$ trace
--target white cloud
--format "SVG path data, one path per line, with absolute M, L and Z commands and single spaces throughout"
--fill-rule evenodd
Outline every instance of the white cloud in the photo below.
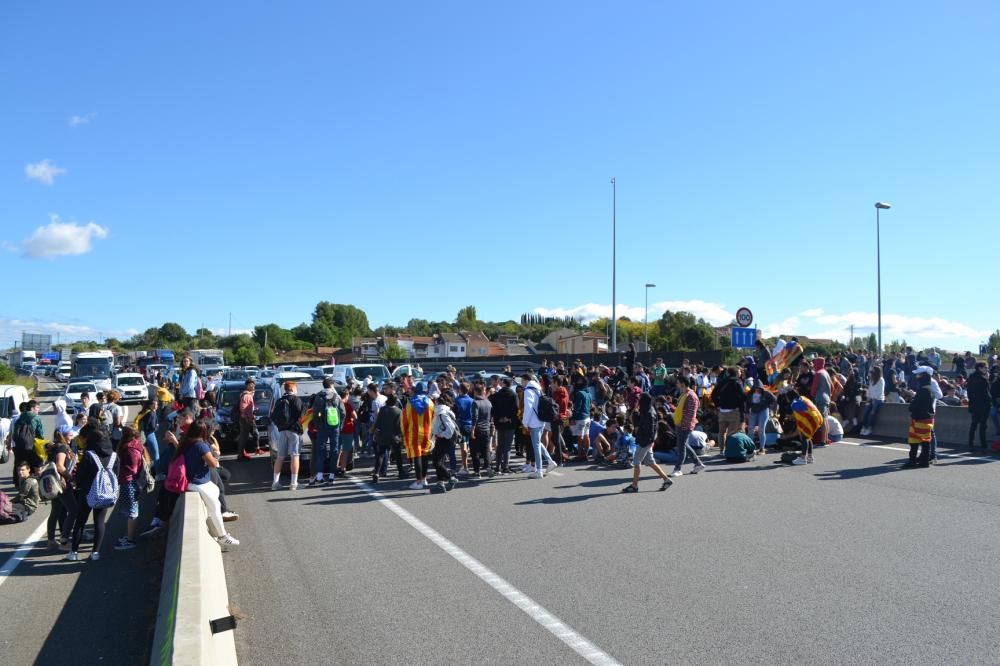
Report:
M 820 316 L 824 314 L 823 308 L 814 308 L 802 312 L 800 316 L 810 318 L 815 318 Z
M 229 329 L 225 327 L 217 327 L 210 329 L 212 334 L 219 337 L 231 335 Z M 232 335 L 240 335 L 242 334 L 253 335 L 255 329 L 251 328 L 233 328 L 231 332 Z
M 717 326 L 725 325 L 732 321 L 733 315 L 723 304 L 714 303 L 697 300 L 688 300 L 684 301 L 658 301 L 649 305 L 649 320 L 656 320 L 667 310 L 674 312 L 681 311 L 689 312 Z M 589 303 L 569 308 L 553 308 L 535 307 L 534 313 L 549 317 L 571 317 L 587 323 L 602 318 L 611 318 L 611 304 Z M 618 304 L 616 310 L 617 317 L 626 317 L 634 321 L 642 321 L 645 314 L 645 306 L 633 306 Z
M 983 338 L 989 335 L 989 331 L 976 329 L 959 322 L 948 320 L 938 317 L 924 317 L 885 313 L 882 317 L 883 341 L 887 342 L 896 339 L 926 339 L 944 341 L 957 338 L 974 339 Z M 828 332 L 839 333 L 839 338 L 847 339 L 849 326 L 854 325 L 855 336 L 877 331 L 878 321 L 877 312 L 851 312 L 843 314 L 823 314 L 814 319 L 815 323 L 828 327 Z
M 47 157 L 39 162 L 34 164 L 29 164 L 25 166 L 25 172 L 27 177 L 32 180 L 36 180 L 47 185 L 52 185 L 56 176 L 67 173 L 67 169 L 59 167 L 54 164 Z
M 50 224 L 39 227 L 26 239 L 21 244 L 21 251 L 24 256 L 35 258 L 52 258 L 60 256 L 82 255 L 91 251 L 93 240 L 106 238 L 108 234 L 108 229 L 93 222 L 82 225 L 78 224 L 74 221 L 62 222 L 58 215 L 52 214 L 50 218 Z
M 96 113 L 92 112 L 84 116 L 76 115 L 72 115 L 68 120 L 68 125 L 71 127 L 76 127 L 82 125 L 88 124 L 90 122 L 96 117 Z
M 799 316 L 791 316 L 782 321 L 765 325 L 763 328 L 763 337 L 774 337 L 786 335 L 801 334 L 805 334 L 800 332 L 801 322 Z
M 7 348 L 15 340 L 20 341 L 22 332 L 52 335 L 53 344 L 60 342 L 64 343 L 80 340 L 101 340 L 106 337 L 127 338 L 134 334 L 132 329 L 121 330 L 111 329 L 105 329 L 99 330 L 83 324 L 41 320 L 25 320 L 14 318 L 0 318 L 0 347 Z

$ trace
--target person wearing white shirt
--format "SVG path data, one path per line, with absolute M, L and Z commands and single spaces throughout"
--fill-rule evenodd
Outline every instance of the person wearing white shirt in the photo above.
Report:
M 541 396 L 541 387 L 529 370 L 521 376 L 524 381 L 524 404 L 522 416 L 522 425 L 529 431 L 534 458 L 534 464 L 529 464 L 522 470 L 529 473 L 529 478 L 542 479 L 546 470 L 550 472 L 558 466 L 541 444 L 541 435 L 544 424 L 539 418 L 537 412 L 538 403 Z M 543 471 L 543 458 L 545 467 Z
M 865 436 L 870 435 L 873 427 L 877 419 L 878 413 L 885 400 L 885 382 L 882 376 L 882 371 L 880 367 L 876 366 L 871 371 L 868 389 L 868 403 L 866 407 L 862 421 L 860 435 Z

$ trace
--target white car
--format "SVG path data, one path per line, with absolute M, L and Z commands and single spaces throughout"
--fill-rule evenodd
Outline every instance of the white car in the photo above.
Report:
M 66 402 L 68 413 L 74 413 L 81 408 L 80 400 L 82 393 L 86 392 L 90 394 L 91 402 L 95 400 L 98 389 L 94 382 L 87 381 L 85 382 L 72 382 L 67 385 L 63 396 Z
M 61 382 L 65 382 L 69 380 L 71 374 L 72 368 L 70 363 L 66 362 L 60 362 L 55 376 L 57 380 Z
M 121 373 L 116 376 L 115 383 L 115 389 L 121 393 L 121 403 L 133 402 L 142 403 L 147 400 L 149 394 L 147 385 L 142 375 L 138 373 Z

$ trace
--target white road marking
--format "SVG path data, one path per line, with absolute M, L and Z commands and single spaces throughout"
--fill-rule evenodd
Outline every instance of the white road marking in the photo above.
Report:
M 47 524 L 44 520 L 35 530 L 12 554 L 0 569 L 0 587 L 4 583 L 24 558 L 28 552 L 34 548 L 37 542 L 39 542 L 46 532 Z
M 352 477 L 352 481 L 401 519 L 436 545 L 533 619 L 590 663 L 602 666 L 618 666 L 619 662 L 520 591 L 432 528 L 361 480 Z
M 874 448 L 905 452 L 909 453 L 909 448 L 893 446 L 873 444 L 844 440 L 839 443 L 866 448 Z M 943 453 L 939 451 L 937 454 L 939 457 L 960 458 L 971 460 L 997 461 L 997 458 L 990 456 L 983 457 L 970 454 L 958 453 Z

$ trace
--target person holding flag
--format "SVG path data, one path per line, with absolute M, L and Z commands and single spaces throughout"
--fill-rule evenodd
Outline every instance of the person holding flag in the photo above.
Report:
M 434 441 L 432 430 L 435 407 L 433 402 L 427 395 L 427 387 L 423 381 L 415 383 L 414 394 L 407 402 L 401 418 L 401 427 L 404 446 L 413 465 L 415 480 L 409 489 L 418 490 L 428 488 L 427 478 L 428 464 L 428 457 L 433 447 Z

